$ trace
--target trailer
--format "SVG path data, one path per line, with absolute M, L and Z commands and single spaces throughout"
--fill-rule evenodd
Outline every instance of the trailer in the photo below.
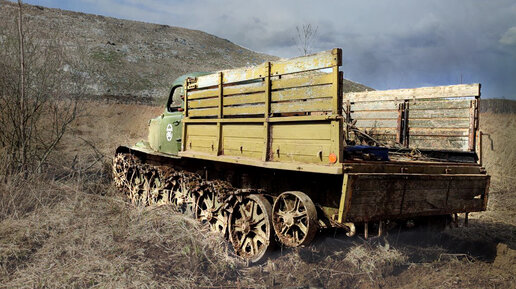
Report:
M 334 49 L 312 55 L 266 63 L 257 66 L 184 76 L 174 83 L 163 113 L 150 121 L 148 139 L 131 147 L 122 146 L 117 149 L 113 167 L 115 184 L 136 204 L 147 205 L 165 203 L 193 216 L 229 238 L 237 254 L 252 262 L 261 261 L 276 243 L 290 247 L 307 246 L 321 228 L 342 227 L 352 236 L 360 225 L 366 238 L 371 224 L 381 233 L 387 223 L 421 220 L 445 220 L 452 215 L 486 210 L 490 178 L 481 163 L 478 105 L 480 97 L 480 84 L 474 84 L 392 90 L 343 93 L 343 75 L 341 71 L 341 49 Z

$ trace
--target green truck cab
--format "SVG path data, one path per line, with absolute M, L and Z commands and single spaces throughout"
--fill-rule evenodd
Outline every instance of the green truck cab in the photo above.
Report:
M 186 79 L 211 74 L 204 72 L 197 72 L 179 76 L 173 83 L 163 113 L 157 117 L 150 120 L 149 125 L 148 143 L 144 142 L 139 143 L 139 146 L 143 148 L 148 148 L 156 152 L 173 155 L 177 155 L 181 148 L 182 124 L 184 105 L 183 96 L 184 98 L 184 84 Z

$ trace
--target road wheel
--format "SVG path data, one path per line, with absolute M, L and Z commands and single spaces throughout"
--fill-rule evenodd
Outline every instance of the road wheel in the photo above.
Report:
M 182 213 L 188 216 L 195 217 L 195 210 L 197 201 L 197 197 L 190 186 L 189 181 L 187 176 L 183 176 L 179 179 L 177 188 L 173 194 L 172 203 L 173 207 Z
M 200 221 L 209 224 L 212 230 L 219 233 L 226 234 L 227 224 L 227 217 L 228 213 L 223 209 L 224 203 L 219 201 L 216 195 L 216 192 L 210 190 L 205 192 L 197 198 L 197 204 L 195 212 L 195 217 Z
M 255 263 L 263 260 L 272 247 L 272 236 L 273 232 L 272 223 L 271 205 L 267 199 L 260 195 L 249 195 L 241 202 L 237 204 L 232 213 L 230 218 L 229 233 L 231 242 L 237 255 L 242 257 L 251 263 Z
M 317 214 L 316 208 L 314 204 L 308 196 L 302 192 L 296 191 L 283 192 L 275 201 L 273 208 L 273 224 L 275 232 L 282 244 L 289 247 L 295 247 L 307 245 L 313 240 L 318 229 Z

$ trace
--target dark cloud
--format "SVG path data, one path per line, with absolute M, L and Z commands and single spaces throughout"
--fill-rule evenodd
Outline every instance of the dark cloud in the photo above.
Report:
M 135 0 L 80 0 L 76 1 L 54 0 L 30 0 L 29 3 L 156 23 L 160 23 L 202 30 L 254 50 L 284 57 L 300 55 L 296 42 L 296 27 L 309 23 L 319 28 L 311 49 L 316 51 L 343 47 L 343 72 L 351 79 L 379 89 L 454 84 L 462 80 L 467 83 L 482 82 L 484 96 L 516 98 L 516 3 L 512 0 L 488 1 L 475 0 L 469 1 L 412 1 L 408 0 L 392 1 L 326 1 L 322 2 L 297 0 L 273 1 L 205 0 L 174 1 L 156 0 L 141 1 Z

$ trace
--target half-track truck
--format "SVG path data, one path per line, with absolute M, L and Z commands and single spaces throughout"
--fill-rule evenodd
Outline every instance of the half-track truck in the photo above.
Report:
M 256 66 L 183 76 L 174 82 L 163 113 L 149 122 L 148 139 L 131 147 L 121 146 L 117 148 L 113 166 L 115 184 L 124 191 L 132 202 L 140 205 L 169 204 L 193 216 L 228 237 L 236 253 L 250 262 L 260 261 L 275 244 L 292 247 L 309 245 L 321 228 L 337 227 L 347 231 L 348 235 L 359 233 L 367 237 L 371 229 L 380 234 L 391 224 L 426 223 L 430 220 L 443 222 L 464 213 L 466 223 L 468 213 L 486 210 L 490 177 L 482 167 L 478 108 L 481 84 L 468 84 L 410 89 L 343 93 L 343 75 L 341 71 L 341 49 L 333 50 L 291 59 L 268 62 Z

